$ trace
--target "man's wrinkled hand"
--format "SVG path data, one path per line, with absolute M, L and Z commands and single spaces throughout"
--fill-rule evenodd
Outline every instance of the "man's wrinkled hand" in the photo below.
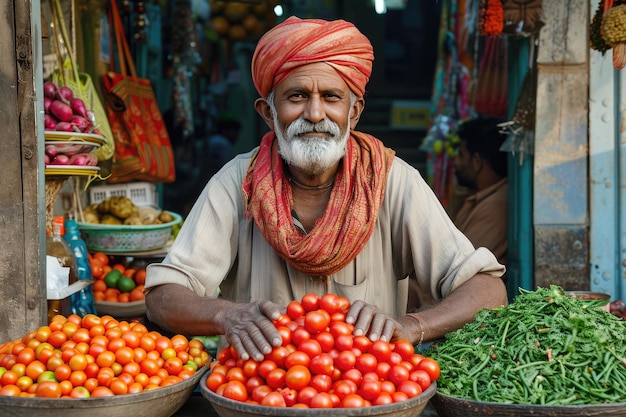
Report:
M 398 337 L 401 333 L 401 326 L 399 322 L 391 316 L 381 312 L 376 307 L 357 299 L 351 306 L 346 317 L 346 322 L 354 325 L 354 335 L 366 335 L 373 341 L 379 340 L 390 341 Z
M 274 347 L 282 345 L 282 339 L 273 322 L 280 318 L 281 310 L 279 306 L 269 301 L 257 301 L 257 302 L 245 304 L 238 304 L 233 308 L 228 310 L 222 319 L 223 325 L 224 333 L 229 343 L 237 352 L 240 358 L 244 360 L 251 358 L 257 361 L 263 360 L 265 354 L 270 353 Z

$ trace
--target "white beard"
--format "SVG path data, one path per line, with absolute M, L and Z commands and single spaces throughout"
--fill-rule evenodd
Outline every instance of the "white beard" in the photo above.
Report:
M 301 117 L 293 122 L 285 129 L 280 128 L 277 118 L 277 114 L 273 110 L 273 116 L 276 136 L 278 141 L 278 150 L 285 162 L 300 169 L 311 175 L 318 175 L 326 171 L 339 161 L 344 156 L 350 131 L 350 121 L 349 118 L 347 128 L 344 135 L 337 124 L 327 119 L 314 124 L 305 120 Z M 301 137 L 301 133 L 319 132 L 328 133 L 332 136 L 328 139 L 326 135 Z

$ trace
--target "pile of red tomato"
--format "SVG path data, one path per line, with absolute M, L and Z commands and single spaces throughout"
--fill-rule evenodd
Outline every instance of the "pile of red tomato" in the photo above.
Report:
M 178 335 L 167 337 L 156 331 L 149 331 L 143 324 L 136 322 L 119 321 L 111 316 L 98 316 L 89 314 L 82 318 L 78 315 L 54 316 L 49 324 L 42 326 L 22 338 L 0 345 L 0 395 L 15 396 L 57 398 L 63 397 L 76 398 L 102 397 L 134 393 L 171 385 L 192 377 L 200 367 L 205 366 L 210 358 L 201 341 Z
M 332 294 L 326 294 L 320 297 L 314 294 L 307 294 L 299 301 L 292 301 L 288 306 L 285 313 L 275 324 L 283 339 L 282 346 L 274 348 L 262 361 L 242 360 L 231 346 L 224 348 L 218 353 L 217 360 L 206 380 L 206 385 L 209 390 L 230 399 L 247 403 L 278 407 L 321 408 L 351 408 L 389 404 L 410 399 L 421 394 L 439 377 L 440 370 L 437 361 L 415 353 L 413 344 L 405 340 L 390 342 L 378 340 L 373 342 L 365 336 L 353 336 L 354 326 L 344 321 L 350 305 L 346 298 Z

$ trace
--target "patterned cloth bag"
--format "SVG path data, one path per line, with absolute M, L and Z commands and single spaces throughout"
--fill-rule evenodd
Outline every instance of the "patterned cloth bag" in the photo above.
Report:
M 124 183 L 134 181 L 161 182 L 173 182 L 175 178 L 174 155 L 169 136 L 149 79 L 137 77 L 136 70 L 124 32 L 116 1 L 110 0 L 110 14 L 117 47 L 117 57 L 119 72 L 115 71 L 114 53 L 111 54 L 110 71 L 102 78 L 106 94 L 106 105 L 108 117 L 115 140 L 115 150 L 109 183 Z

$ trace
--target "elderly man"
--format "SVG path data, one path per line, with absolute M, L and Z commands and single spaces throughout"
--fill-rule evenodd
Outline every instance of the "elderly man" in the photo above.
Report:
M 355 325 L 355 334 L 366 334 L 373 340 L 407 339 L 415 344 L 438 338 L 470 321 L 479 309 L 507 304 L 506 289 L 499 278 L 505 271 L 490 251 L 477 248 L 455 227 L 420 174 L 374 137 L 354 130 L 364 107 L 364 94 L 374 57 L 370 41 L 347 21 L 301 20 L 293 16 L 266 33 L 259 41 L 252 62 L 253 81 L 261 97 L 255 101 L 255 108 L 271 129 L 257 149 L 234 158 L 207 183 L 163 263 L 148 266 L 146 303 L 148 318 L 163 328 L 185 334 L 224 335 L 242 358 L 260 359 L 282 340 L 272 322 L 290 301 L 309 293 L 333 293 L 347 297 L 352 304 L 346 320 Z M 409 297 L 423 307 L 416 313 L 406 314 Z M 408 279 L 414 280 L 416 291 L 408 297 Z

